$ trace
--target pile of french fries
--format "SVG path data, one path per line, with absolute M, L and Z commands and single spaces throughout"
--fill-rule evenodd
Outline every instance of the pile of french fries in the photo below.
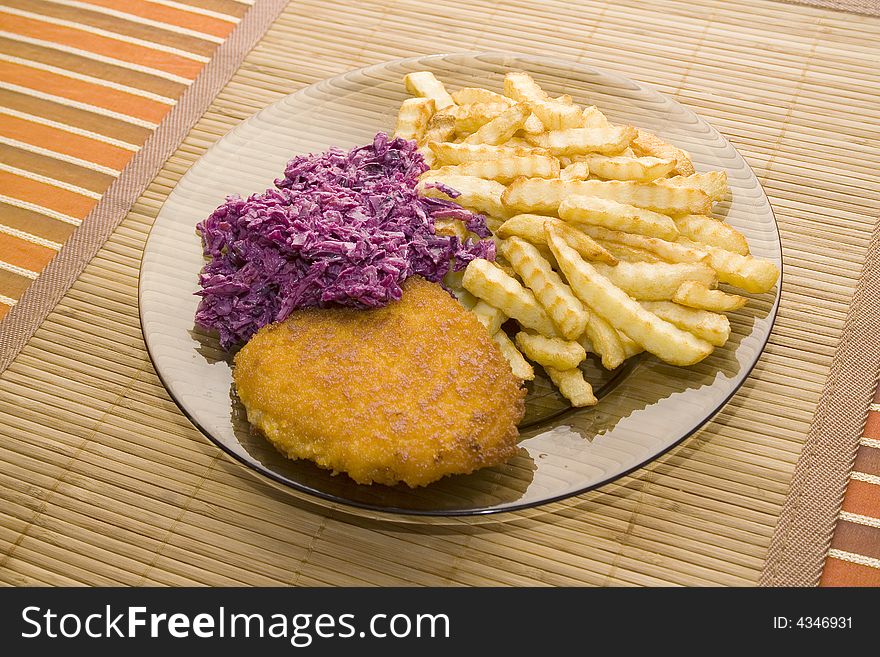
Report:
M 628 358 L 644 350 L 671 364 L 685 366 L 700 362 L 730 337 L 730 323 L 725 314 L 745 305 L 745 297 L 717 289 L 719 282 L 752 293 L 769 292 L 776 284 L 780 273 L 775 263 L 751 257 L 746 237 L 725 222 L 711 216 L 713 204 L 730 194 L 725 171 L 696 173 L 688 154 L 647 131 L 625 125 L 612 125 L 596 106 L 580 107 L 568 96 L 551 97 L 524 71 L 506 74 L 502 94 L 481 88 L 463 88 L 452 93 L 429 71 L 409 73 L 403 81 L 412 97 L 402 102 L 395 135 L 417 141 L 431 168 L 420 178 L 420 194 L 451 199 L 469 210 L 485 214 L 497 244 L 497 262 L 479 259 L 445 281 L 492 335 L 516 375 L 526 381 L 534 378 L 533 362 L 542 366 L 561 394 L 575 406 L 593 405 L 597 401 L 579 366 L 592 351 L 609 371 L 618 367 Z M 468 237 L 464 224 L 453 220 L 437 223 L 436 231 Z M 512 340 L 502 326 L 510 318 L 520 325 Z

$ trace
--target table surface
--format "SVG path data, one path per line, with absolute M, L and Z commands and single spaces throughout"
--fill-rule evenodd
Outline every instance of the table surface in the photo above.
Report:
M 751 585 L 759 582 L 773 534 L 838 344 L 880 207 L 878 116 L 880 18 L 766 1 L 543 3 L 403 0 L 344 4 L 326 0 L 294 0 L 275 21 L 62 299 L 0 378 L 0 582 L 8 584 L 274 584 Z M 168 397 L 146 355 L 138 322 L 137 280 L 140 255 L 152 221 L 176 181 L 217 138 L 262 107 L 308 84 L 357 67 L 418 53 L 507 49 L 585 62 L 648 83 L 697 111 L 731 140 L 755 170 L 774 206 L 782 237 L 786 275 L 777 325 L 754 374 L 720 414 L 697 435 L 633 475 L 571 500 L 486 521 L 402 524 L 360 518 L 298 501 L 257 481 L 226 458 L 191 426 Z

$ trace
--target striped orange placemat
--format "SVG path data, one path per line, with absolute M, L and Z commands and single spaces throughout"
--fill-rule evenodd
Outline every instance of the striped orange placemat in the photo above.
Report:
M 0 5 L 0 319 L 4 316 L 54 257 L 191 84 L 218 47 L 242 19 L 254 0 L 1 0 Z
M 871 406 L 857 453 L 822 574 L 820 586 L 880 586 L 880 387 L 878 387 Z

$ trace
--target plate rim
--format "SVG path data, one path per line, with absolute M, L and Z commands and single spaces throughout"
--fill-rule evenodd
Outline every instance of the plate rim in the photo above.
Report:
M 328 509 L 390 520 L 442 518 L 483 518 L 543 507 L 560 501 L 577 497 L 625 477 L 662 457 L 701 430 L 721 412 L 747 381 L 763 355 L 775 328 L 782 295 L 785 272 L 784 248 L 776 214 L 763 186 L 751 165 L 728 138 L 701 115 L 672 97 L 661 92 L 650 83 L 642 82 L 621 74 L 565 57 L 553 57 L 555 63 L 565 62 L 572 67 L 590 71 L 634 85 L 663 100 L 671 102 L 695 117 L 734 149 L 756 182 L 767 203 L 780 252 L 779 267 L 780 271 L 774 299 L 766 316 L 769 326 L 753 361 L 746 369 L 741 379 L 714 409 L 680 437 L 645 459 L 626 469 L 580 488 L 544 498 L 537 502 L 512 503 L 501 508 L 459 509 L 412 509 L 390 506 L 383 506 L 341 498 L 287 479 L 265 466 L 248 462 L 211 434 L 180 402 L 157 365 L 144 324 L 143 295 L 143 266 L 154 227 L 178 186 L 205 157 L 223 140 L 266 111 L 329 81 L 355 74 L 365 74 L 374 69 L 381 69 L 389 65 L 423 62 L 450 57 L 508 57 L 539 62 L 551 60 L 549 56 L 502 50 L 483 50 L 434 53 L 391 59 L 346 71 L 317 81 L 272 102 L 237 123 L 199 156 L 175 184 L 161 205 L 146 237 L 138 266 L 138 320 L 148 357 L 159 380 L 173 402 L 190 423 L 211 443 L 256 478 L 298 499 Z

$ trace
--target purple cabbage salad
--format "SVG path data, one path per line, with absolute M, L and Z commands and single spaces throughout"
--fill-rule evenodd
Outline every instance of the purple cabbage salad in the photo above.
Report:
M 401 298 L 401 283 L 414 274 L 439 283 L 450 270 L 459 271 L 475 258 L 494 259 L 494 243 L 490 240 L 473 240 L 435 234 L 435 219 L 455 219 L 464 222 L 468 230 L 482 238 L 491 236 L 483 216 L 469 212 L 448 199 L 424 198 L 415 192 L 419 176 L 428 168 L 415 142 L 379 133 L 370 144 L 347 151 L 335 147 L 322 154 L 296 157 L 287 164 L 283 178 L 275 181 L 276 187 L 243 199 L 234 194 L 197 226 L 207 261 L 199 277 L 201 299 L 196 316 L 196 325 L 219 333 L 221 347 L 228 349 L 248 341 L 261 326 L 286 319 L 296 308 L 338 306 L 371 309 Z M 444 190 L 451 198 L 459 194 L 452 189 Z

